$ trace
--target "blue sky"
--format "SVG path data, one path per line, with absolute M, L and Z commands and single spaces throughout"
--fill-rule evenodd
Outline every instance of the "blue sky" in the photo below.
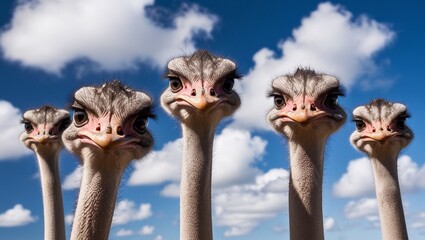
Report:
M 378 97 L 406 104 L 412 116 L 407 122 L 415 134 L 415 140 L 400 154 L 399 171 L 409 235 L 411 239 L 422 239 L 425 232 L 425 161 L 422 147 L 425 140 L 423 101 L 425 55 L 424 51 L 425 33 L 423 29 L 425 4 L 420 0 L 396 1 L 339 1 L 330 2 L 308 1 L 236 1 L 72 0 L 47 0 L 31 1 L 22 0 L 0 2 L 0 80 L 0 179 L 2 192 L 0 196 L 0 239 L 41 239 L 43 235 L 43 212 L 38 168 L 33 154 L 17 140 L 23 129 L 19 119 L 25 110 L 48 104 L 63 108 L 68 104 L 74 91 L 82 86 L 98 84 L 116 77 L 134 88 L 148 93 L 156 99 L 158 120 L 150 122 L 149 127 L 155 138 L 154 152 L 144 159 L 133 162 L 123 177 L 110 239 L 142 239 L 169 240 L 178 238 L 179 201 L 178 194 L 181 142 L 180 126 L 159 107 L 158 98 L 169 82 L 161 79 L 166 62 L 173 57 L 190 53 L 197 49 L 205 49 L 234 60 L 244 78 L 235 86 L 242 99 L 242 106 L 234 116 L 222 122 L 217 130 L 215 141 L 213 179 L 213 209 L 214 235 L 216 239 L 289 239 L 287 205 L 288 160 L 286 142 L 267 125 L 264 117 L 273 102 L 265 96 L 272 79 L 279 75 L 293 72 L 299 66 L 306 66 L 338 77 L 347 89 L 347 96 L 339 101 L 349 115 L 355 107 Z M 326 239 L 380 239 L 379 222 L 369 161 L 351 146 L 348 139 L 355 126 L 349 121 L 328 142 L 326 150 L 323 199 L 326 234 Z M 78 191 L 78 160 L 64 150 L 61 156 L 61 172 L 65 212 L 68 220 L 72 218 Z M 71 227 L 67 223 L 67 237 Z

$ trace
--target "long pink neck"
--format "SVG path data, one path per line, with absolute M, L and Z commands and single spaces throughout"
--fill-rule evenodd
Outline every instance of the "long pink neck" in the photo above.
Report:
M 375 185 L 379 209 L 380 220 L 381 224 L 382 238 L 384 240 L 394 239 L 403 240 L 409 239 L 408 238 L 402 201 L 398 179 L 397 160 L 398 153 L 383 152 L 377 156 L 370 156 L 375 180 Z
M 121 178 L 124 169 L 118 169 L 116 168 L 112 170 L 104 164 L 101 166 L 93 164 L 96 161 L 87 160 L 84 165 L 83 172 L 82 182 L 79 196 L 70 239 L 75 240 L 89 240 L 93 239 L 100 240 L 108 240 L 110 229 L 115 206 L 117 192 Z
M 49 240 L 65 240 L 64 214 L 60 179 L 59 172 L 59 151 L 47 154 L 37 154 L 38 164 L 39 162 L 40 173 L 42 188 L 43 201 L 44 211 L 44 239 Z
M 323 223 L 322 202 L 323 163 L 324 159 L 324 154 L 325 140 L 316 140 L 312 137 L 300 139 L 289 139 L 290 153 L 290 171 L 289 194 L 289 207 L 290 229 L 290 239 L 294 240 L 309 239 L 319 240 L 324 239 Z
M 180 239 L 189 240 L 208 240 L 212 239 L 211 194 L 212 149 L 214 134 L 214 129 L 207 127 L 203 129 L 195 129 L 182 125 L 184 145 L 183 150 L 182 172 L 180 196 Z

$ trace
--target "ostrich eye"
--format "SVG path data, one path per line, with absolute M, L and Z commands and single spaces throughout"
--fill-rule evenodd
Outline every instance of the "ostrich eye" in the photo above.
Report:
M 75 123 L 76 126 L 79 127 L 87 123 L 88 121 L 88 117 L 87 113 L 83 110 L 79 109 L 76 109 L 74 112 L 73 116 Z
M 32 124 L 28 122 L 24 122 L 24 127 L 26 132 L 29 133 L 33 131 L 34 129 L 32 125 L 30 125 Z
M 232 78 L 228 78 L 230 79 L 226 79 L 224 82 L 222 87 L 225 92 L 229 94 L 233 91 L 234 83 L 234 79 Z
M 277 109 L 281 109 L 284 105 L 285 106 L 286 103 L 283 97 L 284 96 L 279 95 L 275 95 L 274 98 L 274 103 Z
M 398 120 L 397 118 L 396 124 L 397 128 L 401 129 L 402 130 L 406 129 L 407 127 L 406 123 L 406 119 L 404 118 L 399 118 Z
M 148 117 L 144 115 L 139 115 L 135 120 L 133 124 L 133 129 L 138 132 L 138 133 L 143 134 L 145 133 L 148 125 Z
M 356 129 L 359 131 L 363 131 L 365 129 L 366 125 L 363 121 L 359 120 L 353 120 L 355 121 Z
M 328 96 L 327 94 L 326 100 L 325 98 L 324 104 L 328 107 L 332 109 L 336 109 L 338 106 L 338 95 L 336 94 L 329 94 Z
M 180 91 L 181 90 L 183 86 L 181 80 L 177 77 L 171 77 L 169 78 L 170 82 L 169 80 L 169 85 L 171 89 L 171 91 L 175 93 L 176 92 Z
M 59 124 L 59 127 L 58 128 L 60 132 L 62 132 L 71 124 L 71 120 L 69 118 L 65 118 L 67 119 L 63 119 Z

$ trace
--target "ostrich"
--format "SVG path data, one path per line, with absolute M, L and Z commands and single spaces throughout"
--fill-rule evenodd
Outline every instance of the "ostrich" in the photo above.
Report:
M 406 124 L 406 120 L 409 116 L 406 106 L 402 104 L 389 102 L 382 99 L 376 99 L 366 105 L 357 107 L 353 112 L 353 118 L 356 125 L 356 130 L 351 134 L 350 141 L 355 147 L 369 156 L 371 163 L 375 180 L 375 186 L 379 209 L 380 220 L 382 228 L 382 233 L 383 239 L 408 239 L 398 178 L 397 165 L 397 158 L 401 149 L 407 146 L 413 138 L 413 133 Z
M 178 119 L 181 123 L 184 143 L 183 150 L 182 171 L 180 193 L 180 239 L 191 240 L 201 239 L 205 240 L 212 239 L 211 194 L 212 149 L 215 129 L 221 119 L 232 114 L 240 105 L 240 99 L 238 95 L 233 89 L 234 81 L 239 78 L 236 72 L 236 65 L 230 60 L 216 56 L 206 51 L 195 51 L 192 55 L 172 59 L 168 64 L 166 76 L 169 80 L 169 86 L 161 96 L 161 105 L 167 112 Z
M 44 215 L 44 238 L 49 240 L 54 239 L 61 240 L 65 240 L 64 215 L 59 170 L 59 154 L 63 146 L 61 136 L 66 127 L 70 124 L 70 119 L 68 111 L 48 106 L 44 106 L 40 108 L 26 111 L 23 115 L 23 121 L 25 130 L 20 136 L 21 142 L 27 147 L 35 152 L 38 161 L 42 188 Z
M 322 204 L 322 192 L 324 151 L 327 138 L 342 126 L 346 119 L 346 113 L 338 104 L 338 97 L 343 94 L 339 81 L 334 77 L 324 74 L 319 74 L 309 69 L 297 69 L 293 75 L 281 76 L 273 80 L 270 97 L 274 97 L 274 107 L 267 115 L 268 120 L 277 132 L 281 133 L 288 140 L 290 155 L 289 207 L 290 229 L 290 239 L 324 239 Z
M 72 124 L 65 130 L 62 138 L 66 148 L 79 157 L 83 165 L 82 180 L 70 239 L 108 239 L 112 219 L 115 206 L 117 192 L 123 171 L 132 159 L 139 159 L 146 155 L 151 149 L 153 144 L 153 138 L 147 129 L 148 119 L 154 116 L 151 110 L 152 99 L 144 93 L 135 91 L 115 80 L 98 87 L 83 87 L 76 92 L 72 106 L 74 111 Z

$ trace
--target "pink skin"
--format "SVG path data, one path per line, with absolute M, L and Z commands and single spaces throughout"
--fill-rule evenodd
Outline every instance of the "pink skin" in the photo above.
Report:
M 117 118 L 114 115 L 111 119 L 109 114 L 105 114 L 105 115 L 99 118 L 87 112 L 89 121 L 86 125 L 84 125 L 78 133 L 78 137 L 80 138 L 82 143 L 87 143 L 95 146 L 101 148 L 116 148 L 133 148 L 141 143 L 136 133 L 131 126 L 121 126 L 122 124 L 118 122 Z M 126 136 L 123 134 L 118 134 L 119 131 L 122 131 Z M 112 126 L 117 126 L 116 129 L 112 129 L 111 125 Z M 133 135 L 128 133 L 134 133 L 134 137 Z M 122 130 L 119 130 L 120 126 Z
M 226 94 L 222 88 L 222 84 L 220 83 L 215 84 L 215 86 L 206 81 L 200 81 L 202 80 L 196 81 L 193 85 L 188 81 L 182 80 L 183 88 L 179 92 L 179 94 L 176 99 L 179 105 L 185 106 L 192 106 L 196 108 L 201 111 L 214 108 L 216 104 L 217 105 L 222 103 L 226 101 L 226 98 L 221 98 L 219 97 Z M 211 91 L 215 94 L 212 97 Z M 197 94 L 195 96 L 191 94 Z
M 53 126 L 54 125 L 43 123 L 45 124 L 34 126 L 33 125 L 34 128 L 32 132 L 28 134 L 28 138 L 24 141 L 28 141 L 31 145 L 31 143 L 39 143 L 43 144 L 48 142 L 57 141 L 58 139 L 57 133 L 58 135 L 59 133 L 57 127 Z M 51 129 L 51 134 L 48 133 L 49 129 Z
M 306 124 L 310 122 L 317 122 L 321 120 L 325 120 L 328 118 L 334 118 L 335 114 L 339 113 L 337 109 L 333 110 L 324 105 L 322 99 L 315 102 L 313 98 L 306 97 L 304 98 L 299 97 L 295 99 L 285 97 L 286 104 L 279 111 L 278 116 L 282 122 L 291 122 L 303 124 Z M 327 109 L 327 111 L 320 110 L 322 109 Z
M 366 128 L 362 131 L 361 135 L 361 139 L 362 139 L 367 142 L 372 141 L 385 141 L 390 139 L 394 137 L 400 136 L 401 134 L 392 130 L 396 128 L 395 123 L 391 123 L 389 124 L 381 122 L 375 122 L 372 124 L 366 123 Z

